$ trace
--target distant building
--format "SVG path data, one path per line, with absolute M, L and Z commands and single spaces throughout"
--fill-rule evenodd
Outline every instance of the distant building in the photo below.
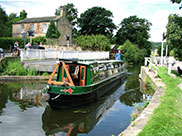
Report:
M 34 37 L 41 36 L 45 36 L 49 26 L 51 20 L 54 20 L 58 30 L 61 34 L 61 36 L 59 38 L 59 45 L 66 45 L 66 37 L 69 36 L 70 36 L 69 39 L 71 39 L 72 30 L 72 26 L 68 19 L 66 17 L 66 13 L 64 8 L 63 6 L 60 10 L 60 16 L 54 16 L 44 17 L 28 18 L 21 20 L 17 22 L 13 23 L 12 28 L 13 26 L 12 32 L 13 30 L 12 35 L 14 37 L 23 37 L 23 33 L 26 33 L 30 30 L 34 32 L 34 34 L 33 32 Z

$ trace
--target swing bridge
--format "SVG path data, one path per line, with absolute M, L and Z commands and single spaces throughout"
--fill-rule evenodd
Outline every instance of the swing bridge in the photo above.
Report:
M 47 72 L 52 72 L 56 66 L 57 61 L 59 61 L 59 59 L 71 59 L 75 58 L 81 60 L 102 60 L 109 59 L 109 52 L 105 51 L 70 51 L 64 50 L 66 51 L 50 50 L 49 50 L 31 49 L 27 49 L 29 50 L 21 50 L 20 56 L 21 60 L 21 63 L 25 66 L 23 67 L 32 68 L 36 70 L 36 71 Z

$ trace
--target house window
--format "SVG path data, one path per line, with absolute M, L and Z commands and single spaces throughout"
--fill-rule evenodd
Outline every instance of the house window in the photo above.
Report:
M 34 36 L 34 24 L 31 24 L 30 27 L 31 33 L 32 31 L 31 36 Z
M 21 25 L 21 33 L 24 33 L 24 25 Z
M 30 26 L 32 31 L 34 31 L 34 24 L 30 24 L 32 25 Z
M 42 29 L 43 33 L 46 33 L 47 31 L 47 24 L 42 24 Z

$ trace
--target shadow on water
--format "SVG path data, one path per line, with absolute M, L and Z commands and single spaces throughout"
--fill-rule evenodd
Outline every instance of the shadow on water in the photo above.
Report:
M 131 118 L 130 114 L 135 108 L 133 105 L 137 103 L 141 103 L 143 100 L 143 94 L 140 90 L 140 86 L 138 76 L 140 70 L 140 66 L 136 66 L 128 69 L 128 78 L 119 85 L 112 89 L 112 91 L 103 97 L 98 101 L 88 105 L 67 109 L 55 111 L 45 104 L 40 102 L 41 93 L 40 93 L 44 86 L 44 84 L 38 83 L 0 83 L 0 131 L 2 135 L 10 135 L 13 131 L 15 135 L 22 135 L 27 134 L 28 129 L 31 136 L 32 135 L 54 135 L 81 136 L 86 135 L 93 136 L 99 136 L 103 135 L 106 136 L 117 135 L 125 129 L 130 123 Z M 17 121 L 13 122 L 12 119 Z M 1 128 L 2 124 L 4 126 Z

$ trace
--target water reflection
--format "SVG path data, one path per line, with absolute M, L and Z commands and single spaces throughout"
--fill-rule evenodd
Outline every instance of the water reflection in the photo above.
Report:
M 9 100 L 18 104 L 21 110 L 26 110 L 28 108 L 35 106 L 41 106 L 40 97 L 41 99 L 41 91 L 44 86 L 44 84 L 32 82 L 27 82 L 29 83 L 22 82 L 24 83 L 6 83 L 0 84 L 0 101 L 1 99 L 0 106 L 0 113 L 2 113 L 2 109 L 5 108 L 6 108 L 6 104 L 8 101 Z
M 128 68 L 129 75 L 128 76 L 127 82 L 125 86 L 125 92 L 122 96 L 121 94 L 120 101 L 121 102 L 125 104 L 125 105 L 132 106 L 136 103 L 139 103 L 143 101 L 143 94 L 140 90 L 139 82 L 138 77 L 140 70 L 140 65 L 136 65 L 135 67 Z
M 118 100 L 119 96 L 121 96 L 124 91 L 123 86 L 122 87 L 120 83 L 116 88 L 112 89 L 112 91 L 100 100 L 94 103 L 84 106 L 76 108 L 68 109 L 62 109 L 58 111 L 52 110 L 48 105 L 46 108 L 42 116 L 43 127 L 42 125 L 42 127 L 47 135 L 53 135 L 59 132 L 66 134 L 68 136 L 75 136 L 79 134 L 88 134 L 94 127 L 102 118 L 107 111 L 112 107 L 116 100 Z

